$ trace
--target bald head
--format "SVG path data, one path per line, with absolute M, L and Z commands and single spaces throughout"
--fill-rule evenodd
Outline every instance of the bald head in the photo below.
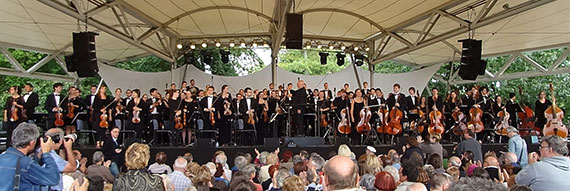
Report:
M 407 187 L 406 191 L 427 191 L 427 189 L 424 184 L 420 183 L 415 183 L 411 184 L 411 185 Z
M 357 186 L 358 178 L 358 168 L 352 160 L 345 156 L 341 156 L 339 155 L 332 158 L 326 163 L 324 168 L 325 180 L 325 186 L 330 190 L 346 189 L 353 188 Z
M 188 162 L 185 158 L 181 157 L 178 157 L 175 161 L 174 165 L 173 166 L 175 171 L 180 171 L 184 172 L 186 168 Z
M 449 158 L 448 163 L 448 167 L 454 166 L 457 167 L 461 167 L 461 160 L 460 158 L 456 156 L 453 156 Z
M 505 154 L 505 158 L 506 162 L 510 164 L 510 163 L 514 163 L 518 162 L 518 158 L 516 154 L 512 152 L 508 152 L 506 153 Z
M 492 156 L 489 156 L 484 159 L 484 163 L 483 166 L 486 167 L 491 166 L 498 167 L 499 165 L 498 159 L 496 157 Z

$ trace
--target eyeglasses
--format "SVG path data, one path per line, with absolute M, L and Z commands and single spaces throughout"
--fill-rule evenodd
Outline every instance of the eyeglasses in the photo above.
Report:
M 539 149 L 545 148 L 549 148 L 549 146 L 546 146 L 542 147 L 544 146 L 539 146 Z

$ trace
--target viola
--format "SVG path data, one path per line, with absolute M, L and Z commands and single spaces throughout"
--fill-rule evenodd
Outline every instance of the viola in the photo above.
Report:
M 363 134 L 366 135 L 370 133 L 371 129 L 371 127 L 369 121 L 371 117 L 371 113 L 369 109 L 370 108 L 362 108 L 360 112 L 360 120 L 358 124 L 356 129 L 359 134 Z
M 109 125 L 108 120 L 108 114 L 107 116 L 106 112 L 104 112 L 100 115 L 100 119 L 99 126 L 102 128 L 108 128 Z
M 10 121 L 13 122 L 18 121 L 19 119 L 18 112 L 19 114 L 19 110 L 15 105 L 17 104 L 12 104 L 11 109 L 11 116 Z M 13 97 L 12 99 L 14 99 Z
M 175 129 L 180 130 L 184 128 L 184 124 L 183 124 L 181 115 L 177 115 L 174 120 L 175 120 Z
M 390 121 L 388 124 L 388 131 L 387 133 L 392 135 L 396 135 L 402 132 L 402 126 L 400 122 L 403 116 L 403 112 L 399 109 L 397 107 L 393 107 L 389 114 L 390 120 Z
M 441 121 L 441 120 L 443 116 L 441 112 L 434 106 L 435 109 L 429 113 L 430 123 L 428 129 L 428 133 L 432 134 L 435 133 L 440 134 L 440 135 L 444 133 L 445 129 Z
M 210 125 L 213 126 L 215 125 L 215 116 L 213 111 L 211 109 L 210 112 Z
M 351 133 L 351 129 L 348 122 L 347 115 L 347 111 L 346 109 L 342 109 L 341 112 L 341 120 L 337 128 L 340 133 L 345 134 L 349 134 Z
M 497 114 L 497 115 L 500 119 L 499 123 L 495 126 L 495 133 L 499 135 L 506 136 L 507 134 L 507 129 L 509 126 L 509 122 L 510 115 L 506 110 L 506 108 L 502 108 L 504 109 Z
M 388 126 L 388 120 L 387 120 L 389 116 L 388 116 L 389 114 L 387 110 L 384 106 L 381 106 L 377 112 L 377 113 L 379 117 L 379 124 L 377 127 L 377 132 L 380 133 L 387 133 L 386 130 L 386 129 Z
M 226 100 L 224 102 L 224 115 L 228 116 L 232 114 L 232 112 L 230 108 L 231 107 L 231 103 Z
M 519 132 L 521 136 L 527 136 L 529 135 L 529 131 L 530 129 L 530 134 L 538 135 L 540 133 L 540 129 L 535 127 L 535 114 L 533 110 L 525 104 L 522 100 L 523 96 L 522 95 L 522 89 L 519 85 L 519 94 L 521 98 L 521 102 L 520 100 L 522 112 L 517 112 L 518 119 L 519 118 L 522 122 L 522 124 L 520 128 L 519 127 Z
M 545 111 L 545 116 L 548 120 L 543 130 L 543 134 L 544 136 L 548 136 L 555 135 L 560 137 L 565 138 L 568 136 L 568 131 L 566 127 L 562 122 L 562 121 L 564 114 L 562 110 L 558 107 L 557 107 L 554 95 L 554 89 L 552 83 L 550 85 L 551 96 L 552 98 L 552 105 L 546 110 Z
M 482 120 L 481 120 L 483 113 L 483 112 L 480 108 L 476 107 L 474 107 L 470 109 L 469 112 L 471 119 L 467 124 L 468 127 L 472 125 L 473 125 L 474 131 L 477 133 L 481 132 L 484 130 L 484 126 Z

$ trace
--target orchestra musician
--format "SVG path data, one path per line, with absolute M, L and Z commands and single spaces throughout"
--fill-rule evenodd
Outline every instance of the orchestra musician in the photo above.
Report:
M 352 144 L 360 144 L 360 135 L 356 129 L 357 125 L 360 121 L 361 120 L 360 115 L 361 110 L 366 108 L 367 107 L 368 107 L 367 99 L 362 98 L 363 94 L 363 93 L 362 89 L 356 89 L 355 92 L 355 96 L 351 101 L 350 111 L 352 126 L 351 124 L 352 128 L 350 135 L 352 142 Z
M 344 89 L 341 89 L 341 90 L 337 92 L 337 96 L 333 101 L 331 105 L 331 109 L 333 109 L 335 114 L 334 116 L 333 114 L 333 119 L 335 119 L 338 123 L 341 119 L 340 120 L 341 115 L 341 111 L 346 108 L 348 108 L 348 104 L 350 103 L 346 92 Z M 348 114 L 347 117 L 350 117 Z
M 47 120 L 46 119 L 47 125 L 47 129 L 50 129 L 56 126 L 55 125 L 54 123 L 56 118 L 56 113 L 64 111 L 62 107 L 59 106 L 61 106 L 61 102 L 65 96 L 61 95 L 61 92 L 63 88 L 63 84 L 61 83 L 55 83 L 53 86 L 53 93 L 48 95 L 45 102 L 45 110 L 48 111 Z
M 182 110 L 186 115 L 186 124 L 183 130 L 182 131 L 182 144 L 185 145 L 189 145 L 192 141 L 192 128 L 194 124 L 194 122 L 198 116 L 193 114 L 200 110 L 198 110 L 198 103 L 197 101 L 189 90 L 185 91 L 183 91 L 184 93 L 184 97 L 182 105 L 183 110 Z
M 218 125 L 219 133 L 219 145 L 223 145 L 231 142 L 231 128 L 230 119 L 235 111 L 235 108 L 232 107 L 232 98 L 229 92 L 229 86 L 224 84 L 221 88 L 221 93 L 218 102 L 216 110 L 217 110 L 216 115 L 217 120 L 219 121 Z
M 291 97 L 291 107 L 292 105 L 291 113 L 293 128 L 297 130 L 297 135 L 299 136 L 303 136 L 307 133 L 307 129 L 305 129 L 303 122 L 304 117 L 306 101 L 307 94 L 306 92 L 306 88 L 303 80 L 298 80 L 297 85 L 298 90 L 290 90 L 292 96 Z
M 204 97 L 200 100 L 199 105 L 201 108 L 203 123 L 203 129 L 206 130 L 211 130 L 215 128 L 216 127 L 211 125 L 216 123 L 215 117 L 212 119 L 214 120 L 212 123 L 211 113 L 215 113 L 216 111 L 216 97 L 214 97 L 214 88 L 213 86 L 209 86 L 207 87 L 206 88 L 205 97 Z
M 442 99 L 438 94 L 438 89 L 434 87 L 433 89 L 432 87 L 432 95 L 428 100 L 428 109 L 430 112 L 435 109 L 433 108 L 435 104 L 435 108 L 439 111 L 443 111 L 443 103 Z
M 399 92 L 400 90 L 400 85 L 397 83 L 393 85 L 393 90 L 394 92 L 389 94 L 388 99 L 386 100 L 389 110 L 392 110 L 392 108 L 396 107 L 400 108 L 404 106 L 405 106 L 405 96 L 403 93 Z
M 140 91 L 139 89 L 136 89 L 132 90 L 132 100 L 127 104 L 126 109 L 128 112 L 126 123 L 126 129 L 129 130 L 134 130 L 136 133 L 136 138 L 140 140 L 143 136 L 143 131 L 145 123 L 144 122 L 144 112 L 143 108 L 147 108 L 144 106 L 146 106 L 145 101 L 141 98 L 140 97 Z
M 269 115 L 271 120 L 272 117 L 276 118 L 275 119 L 271 124 L 271 137 L 280 137 L 284 135 L 282 130 L 285 130 L 285 123 L 284 111 L 283 107 L 281 105 L 281 100 L 279 96 L 279 90 L 273 90 L 275 91 L 271 91 L 271 95 L 268 101 Z M 279 115 L 277 116 L 274 117 L 274 115 Z
M 83 109 L 84 111 L 84 104 L 80 96 L 80 90 L 73 86 L 69 88 L 69 94 L 66 103 L 67 111 L 64 115 L 64 119 L 66 126 L 66 132 L 67 134 L 75 132 L 76 130 L 80 130 L 83 129 L 83 124 L 81 120 L 77 120 L 79 119 L 79 114 Z
M 325 96 L 324 94 L 325 99 L 330 100 L 328 101 L 332 101 L 334 98 L 333 92 L 329 89 L 329 85 L 326 81 L 323 85 L 323 89 Z
M 108 106 L 109 106 L 113 99 L 113 98 L 106 95 L 107 88 L 103 85 L 101 85 L 97 94 L 93 102 L 92 109 L 93 107 L 93 124 L 94 130 L 97 132 L 96 137 L 96 141 L 97 139 L 99 143 L 100 142 L 105 139 L 106 132 L 108 128 L 109 127 L 101 127 L 100 125 L 101 119 L 101 115 L 104 114 L 109 114 Z
M 269 116 L 270 118 L 269 111 L 269 106 L 267 101 L 268 99 L 267 91 L 265 88 L 264 90 L 259 92 L 257 98 L 257 107 L 256 111 L 260 111 L 256 113 L 258 121 L 255 127 L 257 132 L 257 140 L 259 145 L 263 145 L 263 138 L 265 137 L 269 137 Z
M 151 96 L 148 102 L 146 103 L 149 105 L 148 109 L 149 115 L 149 119 L 150 125 L 147 129 L 145 135 L 147 136 L 145 140 L 150 140 L 154 138 L 154 132 L 159 129 L 162 129 L 163 125 L 167 126 L 166 129 L 170 129 L 169 128 L 163 121 L 163 112 L 166 108 L 167 107 L 165 103 L 164 103 L 161 95 L 156 88 L 151 88 L 149 92 Z
M 120 88 L 116 88 L 114 94 L 113 102 L 109 107 L 109 119 L 112 123 L 113 124 L 121 129 L 123 128 L 124 112 L 125 101 L 124 100 L 121 96 L 122 96 L 122 89 Z
M 408 118 L 408 121 L 417 121 L 419 118 L 419 112 L 418 108 L 419 104 L 419 100 L 417 95 L 416 93 L 416 89 L 413 87 L 409 87 L 408 92 L 409 92 L 409 96 L 406 97 L 406 107 L 405 111 L 409 114 L 407 114 Z
M 505 106 L 502 102 L 502 96 L 498 95 L 496 96 L 495 97 L 495 101 L 492 105 L 492 108 L 491 106 L 493 116 L 495 116 L 496 117 L 500 111 L 502 111 Z
M 522 111 L 520 106 L 516 101 L 516 94 L 512 92 L 510 93 L 509 94 L 509 100 L 507 100 L 506 107 L 506 109 L 510 116 L 509 119 L 509 124 L 514 127 L 517 128 L 518 128 L 518 119 L 516 113 Z
M 93 85 L 90 88 L 90 94 L 86 96 L 84 98 L 87 109 L 88 107 L 87 117 L 88 125 L 90 129 L 94 129 L 95 128 L 93 124 L 93 107 L 92 109 L 93 103 L 97 94 L 97 86 Z
M 362 89 L 363 93 L 363 97 L 367 97 L 367 95 L 369 95 L 371 90 L 368 88 L 368 82 L 364 81 L 366 82 L 363 82 L 363 86 Z
M 196 80 L 192 79 L 190 81 L 190 87 L 189 85 L 188 89 L 192 94 L 193 95 L 198 95 L 198 92 L 199 88 L 195 85 L 195 81 Z
M 25 92 L 27 93 L 23 94 L 23 98 L 25 102 L 24 106 L 25 114 L 28 123 L 35 123 L 34 112 L 35 114 L 35 109 L 39 104 L 39 95 L 35 92 L 33 90 L 34 88 L 32 84 L 28 83 L 26 83 L 24 87 Z
M 4 126 L 7 133 L 6 147 L 10 147 L 12 134 L 14 130 L 18 125 L 26 120 L 23 110 L 24 108 L 24 99 L 20 95 L 22 90 L 17 86 L 11 86 L 9 90 L 10 97 L 7 98 L 3 111 L 3 116 L 4 116 L 3 120 Z
M 540 91 L 539 93 L 539 97 L 535 103 L 535 110 L 536 120 L 535 127 L 541 129 L 540 133 L 546 124 L 547 120 L 544 113 L 548 107 L 549 107 L 553 104 L 552 103 L 550 100 L 546 99 L 546 95 L 545 91 Z
M 170 122 L 169 127 L 177 132 L 182 130 L 183 129 L 185 129 L 184 124 L 182 120 L 183 114 L 184 114 L 182 101 L 181 94 L 179 89 L 171 89 L 169 90 L 168 91 L 167 102 L 169 107 L 168 108 L 168 121 Z M 175 119 L 176 117 L 180 117 L 180 122 L 183 126 L 182 129 L 177 129 L 175 128 L 177 123 Z M 178 142 L 175 141 L 174 144 L 176 145 Z
M 446 128 L 448 129 L 452 128 L 451 127 L 455 122 L 453 116 L 452 118 L 452 113 L 458 110 L 459 110 L 459 106 L 461 105 L 460 99 L 459 101 L 458 96 L 457 90 L 453 89 L 455 90 L 451 90 L 444 104 L 444 107 L 442 112 L 446 117 Z
M 330 100 L 326 99 L 325 94 L 326 91 L 325 90 L 321 90 L 318 94 L 317 105 L 317 109 L 318 107 L 319 114 L 317 115 L 319 118 L 324 116 L 324 120 L 328 121 L 329 117 L 329 112 L 331 109 L 331 104 Z M 323 125 L 324 124 L 320 124 L 321 128 Z M 319 136 L 321 135 L 316 135 Z M 318 128 L 320 128 L 319 126 Z

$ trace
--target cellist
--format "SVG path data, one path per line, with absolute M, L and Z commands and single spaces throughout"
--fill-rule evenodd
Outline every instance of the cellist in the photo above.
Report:
M 428 100 L 428 108 L 430 112 L 433 110 L 433 105 L 434 107 L 434 104 L 438 111 L 443 111 L 443 102 L 442 98 L 438 95 L 438 89 L 434 87 L 431 91 L 432 95 Z

